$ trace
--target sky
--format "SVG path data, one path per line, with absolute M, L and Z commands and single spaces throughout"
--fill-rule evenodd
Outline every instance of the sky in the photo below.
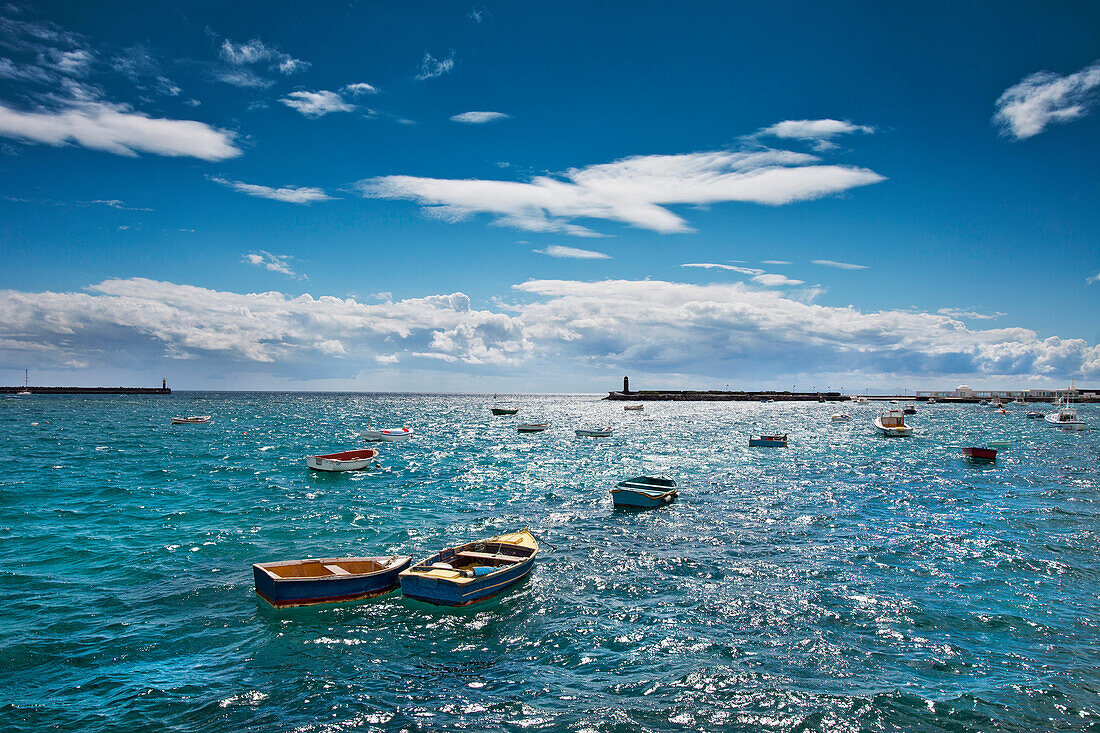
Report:
M 579 3 L 356 2 L 16 3 L 0 9 L 0 382 L 71 385 L 168 385 L 181 389 L 236 389 L 591 392 L 613 389 L 629 374 L 634 388 L 769 388 L 858 391 L 975 387 L 1100 386 L 1100 120 L 1100 6 L 1095 3 Z

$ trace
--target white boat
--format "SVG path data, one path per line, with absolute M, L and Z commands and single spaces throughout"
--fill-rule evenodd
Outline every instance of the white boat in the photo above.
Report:
M 1086 424 L 1083 420 L 1079 418 L 1077 410 L 1068 404 L 1057 411 L 1049 413 L 1045 415 L 1045 421 L 1050 424 L 1057 425 L 1063 429 L 1068 430 L 1085 430 Z
M 831 422 L 840 423 L 849 422 L 851 419 L 851 415 L 848 413 L 835 413 L 830 418 Z
M 360 449 L 324 455 L 307 456 L 306 460 L 309 468 L 320 471 L 335 472 L 360 470 L 376 463 L 375 459 L 378 455 L 378 451 L 373 449 Z
M 25 370 L 25 383 L 24 388 L 25 389 L 15 394 L 18 396 L 29 396 L 33 394 L 29 389 L 29 370 Z
M 415 432 L 406 426 L 400 428 L 378 429 L 371 429 L 368 422 L 368 429 L 360 432 L 359 435 L 363 440 L 371 442 L 397 442 L 409 440 Z
M 637 404 L 635 405 L 625 405 L 623 409 L 626 411 L 640 411 L 644 410 L 644 404 Z
M 544 431 L 549 428 L 549 423 L 543 422 L 541 423 L 522 423 L 517 426 L 517 431 L 520 433 L 535 433 Z
M 577 437 L 611 437 L 614 429 L 610 426 L 606 426 L 601 428 L 583 429 L 576 429 L 575 433 Z
M 171 424 L 204 424 L 209 422 L 213 417 L 209 415 L 205 415 L 201 416 L 173 417 L 171 420 Z
M 867 404 L 869 400 L 865 397 L 861 396 L 859 397 L 854 399 L 855 402 L 859 404 Z
M 874 423 L 875 427 L 884 435 L 890 437 L 910 437 L 913 433 L 913 428 L 904 424 L 904 413 L 900 410 L 890 410 L 875 418 Z

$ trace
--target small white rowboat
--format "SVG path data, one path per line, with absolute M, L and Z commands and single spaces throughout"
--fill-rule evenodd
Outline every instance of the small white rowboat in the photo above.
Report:
M 203 416 L 173 417 L 170 422 L 173 424 L 202 424 L 207 423 L 211 420 L 212 416 L 207 415 Z
M 610 426 L 605 426 L 607 427 L 588 429 L 579 429 L 575 430 L 576 437 L 611 437 L 614 429 Z
M 408 426 L 400 428 L 380 429 L 381 430 L 369 429 L 358 433 L 362 439 L 372 442 L 396 442 L 405 441 L 412 437 L 414 433 Z
M 311 469 L 320 471 L 333 472 L 361 470 L 375 463 L 375 459 L 378 455 L 378 451 L 373 449 L 360 449 L 331 454 L 311 456 L 306 457 L 307 464 Z

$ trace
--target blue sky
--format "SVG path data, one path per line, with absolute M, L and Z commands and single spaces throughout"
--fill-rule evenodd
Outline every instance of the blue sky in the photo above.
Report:
M 1100 383 L 1100 230 L 1096 96 L 1100 89 L 1100 8 L 1094 4 L 744 4 L 398 3 L 252 4 L 9 4 L 0 14 L 0 372 L 12 383 L 29 367 L 39 383 L 149 383 L 166 375 L 176 387 L 555 391 L 608 389 L 626 372 L 642 385 L 924 388 L 964 380 L 976 386 Z

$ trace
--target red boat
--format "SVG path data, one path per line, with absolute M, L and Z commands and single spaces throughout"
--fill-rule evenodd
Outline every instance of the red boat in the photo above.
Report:
M 992 462 L 996 460 L 997 450 L 989 448 L 975 447 L 964 447 L 962 450 L 964 456 L 972 461 L 987 462 Z

